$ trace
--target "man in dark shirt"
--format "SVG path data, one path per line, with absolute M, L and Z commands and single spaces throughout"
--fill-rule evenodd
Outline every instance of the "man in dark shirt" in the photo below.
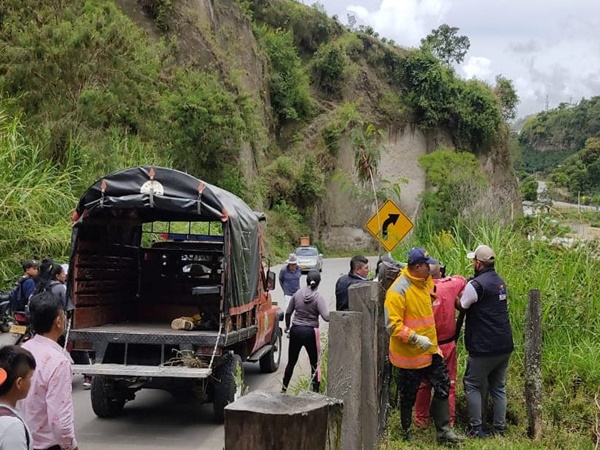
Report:
M 336 301 L 336 311 L 346 311 L 349 309 L 348 296 L 348 290 L 350 286 L 358 282 L 367 281 L 367 277 L 369 273 L 369 261 L 364 255 L 355 255 L 350 262 L 350 271 L 348 274 L 344 275 L 337 280 L 335 289 Z
M 39 271 L 39 262 L 35 260 L 27 260 L 22 263 L 22 266 L 24 273 L 23 277 L 18 281 L 15 287 L 11 292 L 9 296 L 11 302 L 10 306 L 13 311 L 24 311 L 30 298 L 34 292 L 35 288 L 35 279 L 38 275 Z
M 285 263 L 286 265 L 279 271 L 279 281 L 283 291 L 284 295 L 282 306 L 282 310 L 286 311 L 290 300 L 296 291 L 300 289 L 300 285 L 301 271 L 297 263 L 297 257 L 295 253 L 291 253 Z

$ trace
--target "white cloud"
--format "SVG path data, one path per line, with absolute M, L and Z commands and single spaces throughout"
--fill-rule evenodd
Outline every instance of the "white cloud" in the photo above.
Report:
M 541 0 L 506 0 L 502 2 L 484 2 L 476 0 L 320 0 L 331 14 L 336 13 L 345 21 L 346 13 L 355 14 L 359 24 L 372 26 L 380 35 L 393 39 L 400 45 L 408 47 L 420 45 L 420 40 L 443 23 L 460 28 L 459 33 L 469 37 L 471 45 L 465 64 L 458 68 L 458 73 L 467 77 L 476 77 L 493 83 L 496 75 L 500 74 L 513 80 L 521 101 L 519 108 L 520 116 L 543 110 L 547 101 L 550 109 L 562 102 L 577 101 L 582 98 L 600 95 L 600 27 L 600 2 L 596 0 L 571 0 L 564 2 Z M 310 4 L 316 0 L 303 0 Z
M 365 6 L 353 5 L 347 7 L 348 12 L 355 15 L 360 24 L 371 26 L 380 34 L 392 38 L 404 46 L 418 46 L 421 39 L 441 23 L 450 6 L 449 2 L 442 0 L 382 0 L 378 10 L 370 11 Z
M 460 67 L 465 76 L 465 78 L 470 79 L 474 78 L 485 81 L 490 81 L 490 76 L 492 76 L 492 62 L 489 58 L 483 57 L 472 56 L 467 59 L 467 61 Z

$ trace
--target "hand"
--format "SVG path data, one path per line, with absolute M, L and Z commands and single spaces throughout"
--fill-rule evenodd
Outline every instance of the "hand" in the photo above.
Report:
M 413 332 L 413 333 L 409 339 L 409 343 L 413 343 L 419 346 L 422 350 L 426 351 L 427 350 L 432 346 L 432 342 L 431 341 L 428 337 L 423 335 L 419 335 Z

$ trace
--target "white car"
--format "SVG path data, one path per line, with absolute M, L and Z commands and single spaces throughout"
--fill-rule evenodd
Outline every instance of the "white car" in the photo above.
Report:
M 300 246 L 295 251 L 298 261 L 298 265 L 303 273 L 307 272 L 311 270 L 317 270 L 322 273 L 323 261 L 323 255 L 318 251 L 317 247 L 313 246 Z

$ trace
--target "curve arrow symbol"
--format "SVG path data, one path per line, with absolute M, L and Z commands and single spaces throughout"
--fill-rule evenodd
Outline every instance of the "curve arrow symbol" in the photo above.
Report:
M 382 238 L 386 240 L 388 239 L 388 227 L 391 225 L 395 225 L 397 222 L 400 216 L 399 214 L 388 214 L 388 218 L 383 222 L 382 229 Z

